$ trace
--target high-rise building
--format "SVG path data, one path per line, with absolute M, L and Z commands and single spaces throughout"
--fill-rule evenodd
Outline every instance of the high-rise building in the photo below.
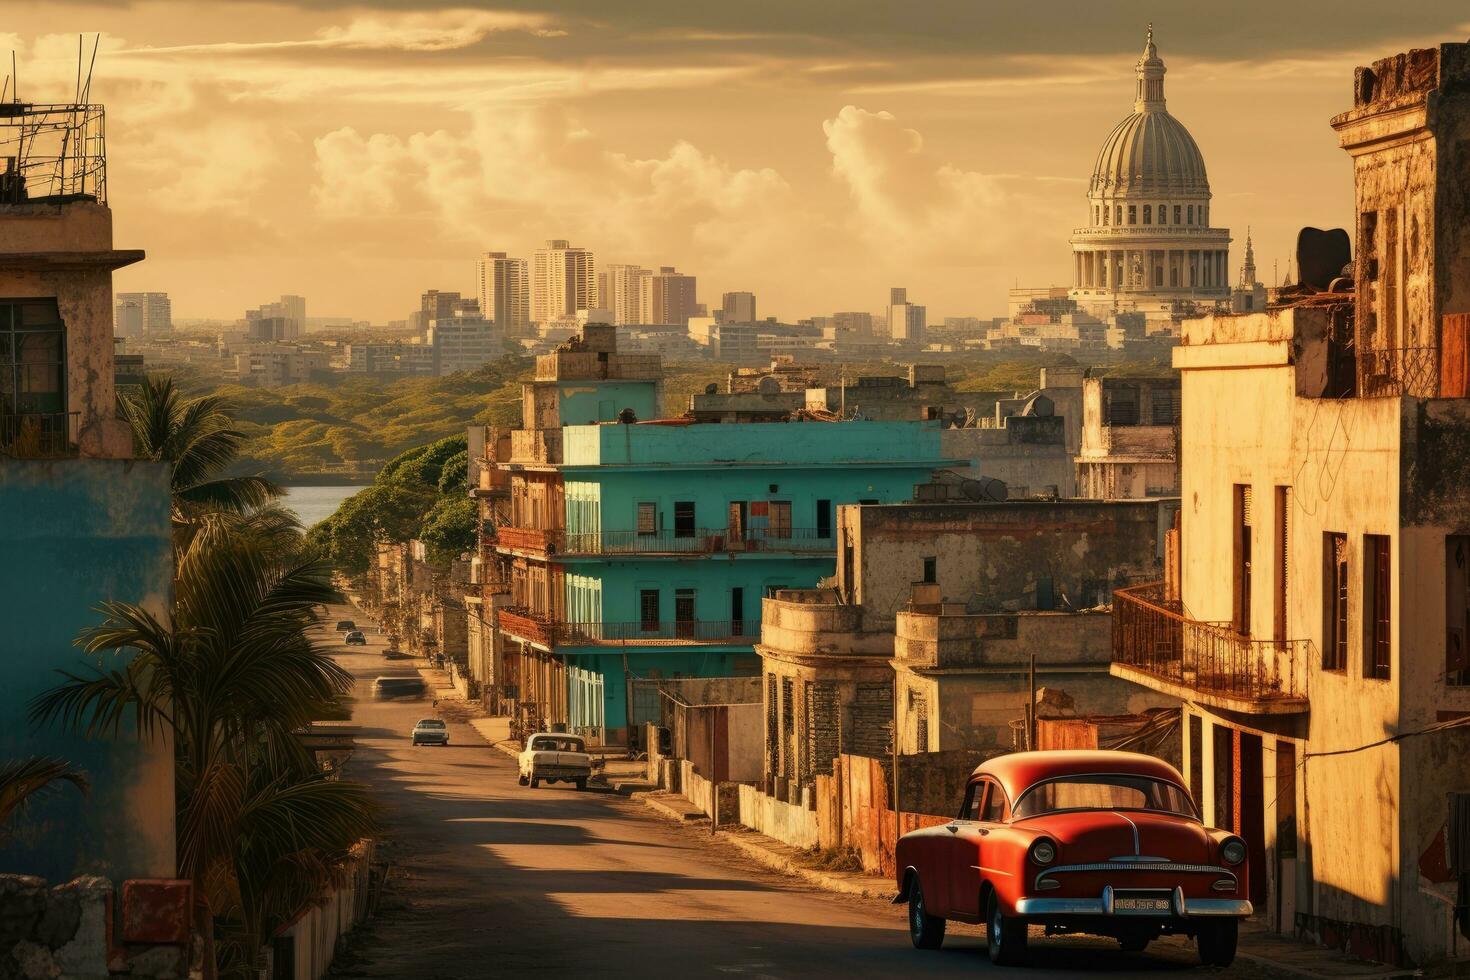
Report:
M 172 329 L 171 302 L 167 292 L 134 292 L 116 294 L 114 332 L 116 336 L 129 337 L 138 337 L 144 334 L 169 333 Z
M 696 315 L 696 277 L 679 273 L 672 267 L 661 267 L 657 273 L 650 274 L 640 282 L 640 308 L 643 314 L 642 322 L 651 324 L 687 326 L 690 317 Z
M 578 310 L 595 308 L 599 305 L 597 293 L 598 282 L 594 256 L 590 250 L 571 246 L 567 240 L 546 240 L 545 246 L 534 253 L 531 271 L 531 319 L 538 324 L 575 316 Z
M 605 271 L 599 275 L 599 302 L 602 307 L 611 311 L 614 323 L 619 325 L 638 324 L 650 322 L 644 318 L 642 306 L 642 282 L 652 275 L 651 271 L 635 264 L 613 264 L 606 267 Z
M 905 287 L 891 287 L 890 292 L 890 303 L 888 309 L 888 324 L 889 338 L 893 343 L 922 344 L 924 340 L 927 312 L 926 306 L 909 303 Z
M 480 311 L 482 316 L 495 324 L 505 337 L 521 337 L 530 334 L 529 285 L 529 270 L 527 260 L 508 257 L 505 252 L 485 252 L 477 263 Z
M 722 322 L 729 323 L 755 323 L 757 318 L 755 293 L 746 291 L 724 292 L 722 299 L 721 310 Z
M 305 331 L 306 324 L 305 297 L 283 294 L 278 301 L 264 304 L 253 310 L 247 310 L 244 317 L 246 328 L 253 339 L 285 341 L 293 341 L 299 339 Z M 257 326 L 257 322 L 262 320 L 278 320 L 283 322 L 270 325 L 268 336 L 266 328 Z
M 433 351 L 435 374 L 442 376 L 461 371 L 471 371 L 498 357 L 501 351 L 500 339 L 503 334 L 494 323 L 478 315 L 457 315 L 431 321 L 425 342 Z
M 458 291 L 444 291 L 432 289 L 421 294 L 421 304 L 419 310 L 411 312 L 408 319 L 409 327 L 421 333 L 426 332 L 432 322 L 437 319 L 445 319 L 459 315 L 480 315 L 479 301 L 472 297 L 463 297 Z

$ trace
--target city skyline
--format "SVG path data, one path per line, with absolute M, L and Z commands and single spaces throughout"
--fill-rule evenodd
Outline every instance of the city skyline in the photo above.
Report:
M 1366 6 L 1328 25 L 1310 11 L 1239 4 L 1237 23 L 1204 29 L 1178 14 L 1128 2 L 1098 13 L 1081 4 L 995 13 L 943 2 L 915 12 L 854 5 L 839 24 L 810 11 L 760 6 L 706 11 L 656 4 L 609 12 L 568 1 L 519 10 L 385 3 L 349 7 L 239 4 L 209 19 L 178 17 L 181 5 L 56 3 L 12 18 L 23 99 L 64 100 L 75 83 L 76 28 L 103 33 L 92 98 L 112 104 L 113 194 L 157 205 L 119 212 L 118 239 L 148 242 L 149 266 L 119 274 L 119 289 L 169 291 L 180 319 L 228 317 L 263 292 L 309 294 L 316 309 L 377 322 L 401 318 L 425 287 L 476 293 L 474 259 L 488 249 L 528 260 L 546 238 L 565 238 L 593 251 L 601 263 L 671 264 L 699 278 L 706 304 L 732 289 L 757 293 L 764 313 L 789 320 L 844 309 L 881 309 L 886 287 L 901 282 L 926 299 L 931 317 L 1001 314 L 1008 287 L 1069 281 L 1068 233 L 1086 218 L 1086 182 L 1100 141 L 1131 105 L 1132 70 L 1150 20 L 1169 65 L 1170 107 L 1202 144 L 1221 227 L 1253 228 L 1263 281 L 1284 274 L 1299 223 L 1344 225 L 1352 203 L 1340 187 L 1312 175 L 1345 168 L 1325 120 L 1342 103 L 1345 73 L 1384 46 L 1408 47 L 1470 32 L 1470 14 L 1445 1 L 1385 12 Z M 1233 277 L 1244 253 L 1239 231 L 1229 258 Z M 1059 13 L 1080 29 L 1056 31 Z

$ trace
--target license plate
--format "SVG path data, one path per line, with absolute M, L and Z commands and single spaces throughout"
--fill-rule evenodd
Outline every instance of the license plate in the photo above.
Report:
M 1115 911 L 1132 912 L 1171 912 L 1171 901 L 1167 898 L 1127 897 L 1116 897 L 1113 904 Z

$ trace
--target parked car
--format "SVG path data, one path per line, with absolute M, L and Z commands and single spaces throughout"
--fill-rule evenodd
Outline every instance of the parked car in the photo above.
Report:
M 355 621 L 349 620 L 342 620 L 337 623 L 336 628 L 338 632 L 348 632 L 356 629 Z
M 519 759 L 519 783 L 534 788 L 539 787 L 540 783 L 573 782 L 578 790 L 584 790 L 593 767 L 593 757 L 586 752 L 585 742 L 580 736 L 557 733 L 536 733 L 529 737 Z
M 1006 754 L 980 765 L 970 777 L 960 814 L 953 822 L 904 834 L 897 845 L 897 903 L 908 902 L 911 941 L 917 948 L 934 949 L 942 944 L 947 920 L 985 924 L 990 958 L 1000 964 L 1018 964 L 1026 958 L 1027 926 L 1042 925 L 1051 933 L 1086 933 L 1116 938 L 1126 951 L 1139 952 L 1160 935 L 1182 934 L 1196 938 L 1202 962 L 1226 967 L 1234 959 L 1239 922 L 1251 915 L 1246 842 L 1230 832 L 1206 827 L 1178 771 L 1151 756 L 1115 751 L 1043 751 Z
M 352 630 L 346 634 L 344 641 L 344 645 L 366 645 L 367 643 L 364 633 L 358 630 Z
M 417 722 L 412 733 L 412 744 L 416 746 L 422 744 L 435 744 L 447 746 L 449 742 L 447 727 L 444 721 L 436 718 L 424 718 Z
M 427 689 L 423 680 L 420 676 L 379 676 L 373 682 L 373 700 L 410 700 L 423 698 Z

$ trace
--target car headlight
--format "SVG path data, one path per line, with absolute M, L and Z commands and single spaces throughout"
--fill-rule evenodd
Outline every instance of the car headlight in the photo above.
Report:
M 1247 856 L 1246 844 L 1239 837 L 1230 837 L 1223 842 L 1220 849 L 1220 857 L 1225 864 L 1231 866 L 1239 865 L 1244 862 Z
M 1048 865 L 1056 859 L 1056 846 L 1051 840 L 1043 838 L 1032 844 L 1030 851 L 1030 860 L 1037 865 Z

